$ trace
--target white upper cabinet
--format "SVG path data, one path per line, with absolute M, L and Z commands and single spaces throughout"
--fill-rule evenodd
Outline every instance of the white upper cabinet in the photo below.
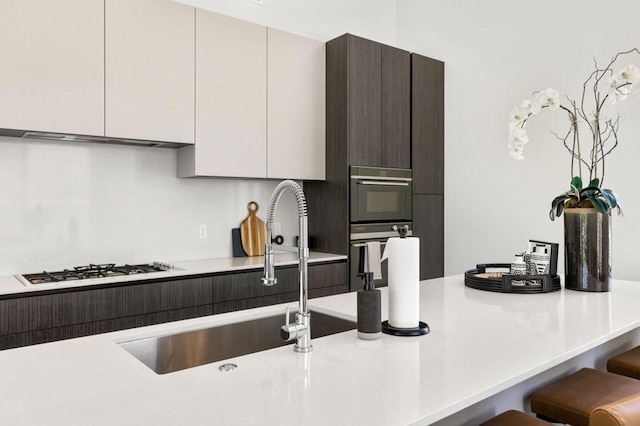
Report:
M 106 136 L 111 137 L 189 143 L 194 143 L 194 90 L 195 56 L 194 49 L 195 9 L 167 0 L 105 0 L 105 37 L 106 59 L 105 93 L 106 99 L 105 130 Z
M 178 152 L 178 177 L 195 176 L 325 180 L 325 44 L 321 42 L 166 0 L 0 0 L 0 129 L 25 130 L 186 144 Z
M 0 50 L 2 57 L 0 61 L 0 128 L 68 133 L 100 136 L 104 134 L 104 33 L 103 0 L 1 0 L 0 5 Z
M 196 143 L 194 147 L 180 148 L 178 155 L 178 176 L 212 176 L 266 178 L 266 41 L 267 27 L 200 10 L 196 10 Z
M 269 28 L 268 33 L 268 132 L 267 140 L 268 152 L 267 177 L 272 178 L 288 178 L 318 180 L 325 180 L 325 43 Z
M 325 176 L 325 45 L 321 42 L 209 12 L 196 10 L 196 142 L 194 146 L 182 148 L 178 151 L 178 173 L 179 177 L 202 176 L 324 180 Z

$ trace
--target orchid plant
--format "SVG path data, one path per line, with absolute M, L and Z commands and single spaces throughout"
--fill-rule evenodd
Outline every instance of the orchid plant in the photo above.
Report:
M 640 70 L 634 65 L 629 65 L 614 73 L 612 68 L 617 60 L 622 56 L 634 53 L 640 54 L 638 48 L 616 54 L 605 68 L 600 68 L 594 59 L 595 69 L 584 83 L 581 98 L 578 102 L 567 97 L 568 106 L 562 105 L 560 96 L 556 90 L 550 88 L 534 93 L 530 99 L 526 99 L 511 112 L 509 126 L 509 141 L 508 145 L 511 156 L 520 160 L 524 159 L 523 153 L 525 145 L 529 140 L 526 130 L 526 124 L 530 118 L 546 108 L 550 110 L 563 110 L 568 116 L 570 124 L 568 131 L 562 135 L 551 132 L 561 142 L 571 155 L 571 174 L 570 189 L 553 200 L 549 214 L 551 221 L 560 216 L 565 208 L 590 207 L 601 213 L 608 213 L 615 208 L 620 215 L 621 211 L 614 191 L 602 187 L 605 175 L 605 158 L 618 146 L 619 115 L 614 120 L 604 115 L 603 110 L 607 104 L 613 105 L 640 91 Z M 581 150 L 579 129 L 585 131 L 591 136 L 588 151 Z

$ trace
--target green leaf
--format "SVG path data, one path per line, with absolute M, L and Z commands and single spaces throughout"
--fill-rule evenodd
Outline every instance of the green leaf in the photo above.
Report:
M 617 206 L 618 205 L 615 194 L 606 188 L 599 192 L 602 194 L 602 198 L 604 198 L 609 207 L 613 208 Z
M 593 197 L 589 197 L 589 199 L 591 203 L 597 212 L 602 213 L 607 213 L 609 209 L 606 203 L 603 201 L 597 198 Z
M 595 179 L 591 180 L 588 186 L 591 187 L 599 187 L 599 179 L 597 178 L 593 178 Z
M 576 187 L 572 186 L 572 190 L 567 193 L 570 194 L 574 197 L 578 199 L 580 198 L 580 190 Z
M 600 188 L 594 187 L 587 187 L 580 191 L 580 196 L 581 200 L 582 198 L 597 197 L 601 192 Z
M 571 187 L 577 189 L 577 193 L 578 192 L 582 190 L 582 181 L 580 177 L 579 176 L 575 176 L 571 181 Z
M 554 198 L 551 204 L 553 208 L 557 203 L 562 202 L 573 197 L 573 195 L 566 193 L 565 193 Z
M 608 189 L 602 189 L 601 192 L 602 196 L 606 199 L 608 204 L 613 208 L 618 207 L 617 200 L 617 198 L 614 192 Z
M 556 207 L 556 213 L 555 211 L 556 217 L 560 217 L 562 215 L 564 207 L 564 203 L 559 203 Z
M 553 221 L 556 217 L 560 217 L 563 211 L 565 201 L 572 198 L 576 198 L 572 194 L 568 193 L 555 197 L 551 204 L 551 208 L 549 214 L 550 219 Z

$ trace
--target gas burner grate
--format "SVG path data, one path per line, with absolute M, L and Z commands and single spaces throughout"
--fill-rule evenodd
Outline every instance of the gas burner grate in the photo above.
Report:
M 40 273 L 26 274 L 21 276 L 32 284 L 55 283 L 59 282 L 76 281 L 88 279 L 102 278 L 131 275 L 159 272 L 173 269 L 173 266 L 165 263 L 157 262 L 152 263 L 132 265 L 127 264 L 118 266 L 114 263 L 96 264 L 77 266 L 72 269 L 67 269 L 52 272 L 44 271 Z

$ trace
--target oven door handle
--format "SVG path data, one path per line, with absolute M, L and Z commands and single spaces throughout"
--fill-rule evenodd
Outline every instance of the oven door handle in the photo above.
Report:
M 366 245 L 366 243 L 352 243 L 351 246 L 355 248 L 365 247 Z M 387 244 L 387 242 L 385 241 L 381 241 L 380 244 L 382 246 Z
M 379 181 L 359 181 L 356 183 L 363 185 L 367 185 L 388 186 L 401 186 L 408 187 L 410 183 L 404 182 L 399 182 Z

